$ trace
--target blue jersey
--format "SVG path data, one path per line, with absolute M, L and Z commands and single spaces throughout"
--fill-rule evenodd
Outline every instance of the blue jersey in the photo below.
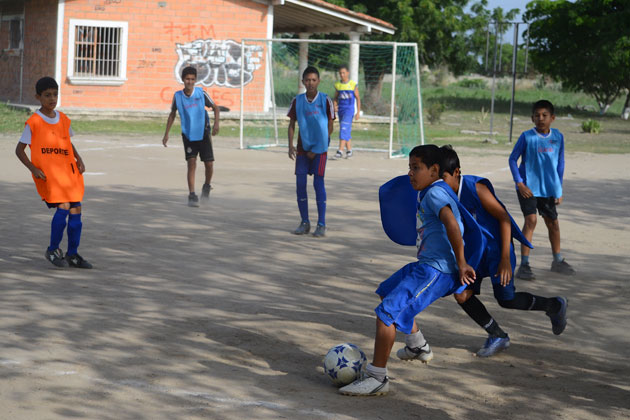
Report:
M 199 141 L 203 140 L 207 116 L 205 109 L 205 99 L 204 92 L 200 87 L 195 87 L 191 96 L 187 96 L 183 91 L 177 91 L 174 96 L 175 102 L 180 116 L 182 132 L 190 141 Z
M 442 184 L 449 188 L 442 180 L 433 183 L 431 187 L 426 188 L 418 193 L 418 199 L 416 223 L 417 239 L 417 257 L 419 262 L 427 264 L 444 273 L 458 273 L 458 267 L 453 250 L 447 236 L 445 227 L 439 216 L 440 210 L 446 206 L 450 207 L 456 219 L 462 234 L 464 233 L 464 227 L 456 201 L 447 192 L 444 188 L 431 188 Z
M 334 86 L 337 92 L 338 112 L 341 114 L 339 115 L 347 113 L 354 114 L 355 108 L 355 89 L 357 84 L 354 80 L 350 80 L 346 83 L 336 82 Z
M 564 137 L 559 130 L 552 128 L 547 136 L 540 133 L 534 128 L 522 133 L 509 157 L 509 165 L 515 183 L 523 182 L 532 192 L 535 197 L 552 197 L 557 198 L 562 197 L 562 187 L 564 168 Z M 521 160 L 520 166 L 516 166 L 519 156 Z
M 296 108 L 296 115 L 299 127 L 299 131 L 302 147 L 305 151 L 310 151 L 314 153 L 319 154 L 326 152 L 328 148 L 328 122 L 329 120 L 327 108 L 328 104 L 328 98 L 326 94 L 319 91 L 313 101 L 309 102 L 306 97 L 306 92 L 296 96 L 295 104 Z

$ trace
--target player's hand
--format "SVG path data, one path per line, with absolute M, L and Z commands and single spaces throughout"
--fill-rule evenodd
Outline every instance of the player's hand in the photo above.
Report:
M 562 204 L 563 200 L 563 197 L 560 197 L 555 199 L 555 204 L 558 205 Z
M 509 258 L 505 259 L 501 259 L 500 264 L 499 262 L 498 270 L 496 274 L 500 279 L 500 284 L 504 287 L 508 285 L 512 277 L 512 269 L 511 264 Z
M 459 265 L 459 273 L 460 281 L 462 285 L 468 285 L 473 284 L 476 278 L 476 274 L 474 270 L 471 266 L 466 263 L 462 263 L 464 264 Z
M 85 171 L 85 167 L 84 163 L 81 158 L 79 158 L 75 161 L 77 162 L 77 167 L 79 171 L 80 174 L 83 174 Z
M 524 198 L 528 198 L 533 197 L 533 193 L 531 191 L 523 182 L 517 184 L 518 189 L 520 193 Z
M 355 118 L 354 116 L 355 121 L 358 121 L 360 116 L 360 112 L 358 112 L 355 114 Z
M 169 137 L 167 133 L 163 138 L 162 141 L 164 147 L 167 147 L 167 144 Z
M 296 148 L 294 146 L 290 145 L 289 146 L 288 155 L 291 160 L 294 160 L 296 155 Z
M 212 135 L 214 136 L 218 134 L 219 132 L 219 124 L 220 123 L 216 122 L 213 124 Z
M 46 177 L 44 173 L 41 169 L 37 168 L 36 168 L 32 170 L 32 173 L 34 177 L 46 181 Z
M 314 152 L 310 151 L 308 151 L 307 154 L 308 159 L 310 160 L 315 159 L 313 158 L 317 155 Z

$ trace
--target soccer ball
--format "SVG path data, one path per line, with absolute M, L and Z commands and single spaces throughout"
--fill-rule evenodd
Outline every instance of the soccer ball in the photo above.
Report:
M 325 373 L 335 385 L 340 386 L 350 384 L 358 378 L 361 371 L 367 363 L 366 357 L 362 350 L 355 345 L 350 343 L 344 343 L 334 346 L 329 350 L 324 359 L 324 369 Z

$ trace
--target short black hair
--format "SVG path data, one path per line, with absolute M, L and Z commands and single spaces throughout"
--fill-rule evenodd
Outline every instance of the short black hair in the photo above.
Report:
M 58 90 L 60 88 L 59 87 L 56 81 L 51 77 L 46 76 L 48 77 L 43 77 L 38 80 L 35 87 L 37 95 L 41 95 L 45 90 L 50 89 L 54 89 Z
M 302 75 L 302 79 L 303 79 L 309 74 L 316 74 L 319 80 L 320 76 L 319 71 L 313 66 L 308 66 L 304 71 Z
M 441 149 L 437 145 L 431 144 L 426 145 L 420 145 L 413 148 L 409 154 L 410 157 L 418 157 L 428 168 L 438 163 L 439 171 L 439 176 L 441 177 L 443 172 L 442 169 L 442 156 Z
M 197 77 L 197 72 L 196 68 L 191 66 L 186 66 L 182 71 L 182 76 L 181 74 L 182 81 L 187 75 L 191 74 L 195 76 L 196 79 Z
M 338 67 L 338 71 L 342 70 L 343 69 L 347 69 L 345 70 L 349 71 L 349 69 L 348 65 L 344 64 L 343 64 Z
M 459 158 L 456 152 L 451 145 L 445 145 L 440 148 L 442 155 L 442 159 L 441 168 L 443 173 L 448 173 L 453 175 L 455 170 L 461 168 Z
M 545 109 L 549 111 L 551 115 L 555 115 L 555 112 L 553 104 L 550 101 L 546 100 L 540 100 L 536 102 L 535 102 L 532 107 L 532 114 L 534 114 L 536 110 L 541 109 Z

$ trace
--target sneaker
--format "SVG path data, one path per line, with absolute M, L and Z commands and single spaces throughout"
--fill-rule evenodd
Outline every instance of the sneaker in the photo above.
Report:
M 337 150 L 336 154 L 332 156 L 331 155 L 331 160 L 335 160 L 343 158 L 343 155 L 341 151 L 339 150 Z
M 551 320 L 552 326 L 552 330 L 555 335 L 559 335 L 563 332 L 566 327 L 567 323 L 567 315 L 566 315 L 568 304 L 568 299 L 561 297 L 555 297 L 560 303 L 560 308 L 558 312 L 554 314 L 547 314 Z
M 57 248 L 56 250 L 52 251 L 51 252 L 48 248 L 45 253 L 45 258 L 53 264 L 54 266 L 59 267 L 68 267 L 68 263 L 64 258 L 63 253 L 61 249 Z
M 433 354 L 431 348 L 427 342 L 423 347 L 410 348 L 408 345 L 400 349 L 396 353 L 399 359 L 407 361 L 415 360 L 419 360 L 424 363 L 427 363 L 433 359 Z
M 361 377 L 352 383 L 339 389 L 340 394 L 352 396 L 369 396 L 384 395 L 388 393 L 389 389 L 389 380 L 386 376 L 383 382 L 381 382 L 373 377 L 369 376 L 364 372 L 362 372 Z
M 308 234 L 310 231 L 310 223 L 307 221 L 302 221 L 298 227 L 298 228 L 293 231 L 293 233 L 297 235 L 301 235 Z
M 66 254 L 65 259 L 70 267 L 80 268 L 87 269 L 91 269 L 94 267 L 82 257 L 78 254 L 71 256 Z
M 575 269 L 563 259 L 562 261 L 553 261 L 551 265 L 551 271 L 554 272 L 567 275 L 571 275 L 575 274 Z
M 516 277 L 523 280 L 535 280 L 535 276 L 528 262 L 520 265 L 516 273 Z
M 204 184 L 202 188 L 201 196 L 201 200 L 204 201 L 208 201 L 209 199 L 210 190 L 212 189 L 211 185 L 209 184 Z
M 509 348 L 510 342 L 508 335 L 504 338 L 492 336 L 489 336 L 486 341 L 483 347 L 476 354 L 480 357 L 490 357 L 503 350 Z
M 193 192 L 191 192 L 188 197 L 188 206 L 191 207 L 199 207 L 199 200 L 197 195 Z
M 326 227 L 327 226 L 318 224 L 313 234 L 314 237 L 324 237 L 326 232 Z
M 353 155 L 353 154 L 352 150 L 350 150 L 346 152 L 346 158 L 348 159 L 352 157 Z

